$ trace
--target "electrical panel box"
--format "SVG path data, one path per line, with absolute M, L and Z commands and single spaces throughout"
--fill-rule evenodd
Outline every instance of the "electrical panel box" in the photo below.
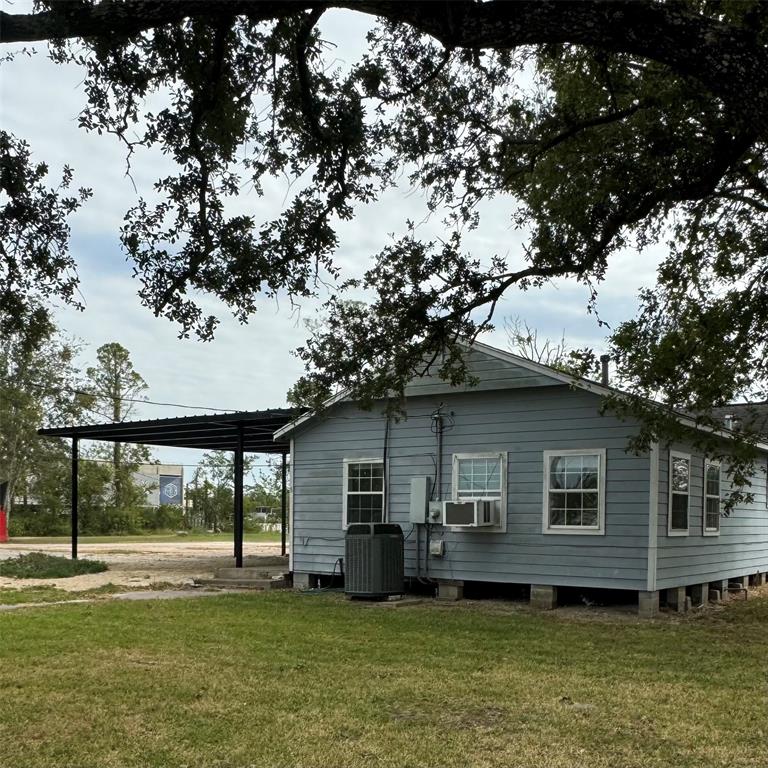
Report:
M 424 524 L 428 522 L 427 515 L 429 499 L 431 487 L 431 478 L 426 476 L 411 477 L 410 502 L 410 510 L 409 521 L 413 524 Z

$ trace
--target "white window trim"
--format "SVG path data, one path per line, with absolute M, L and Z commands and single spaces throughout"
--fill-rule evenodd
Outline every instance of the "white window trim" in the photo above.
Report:
M 497 498 L 484 496 L 458 498 L 458 461 L 466 459 L 496 459 L 500 461 L 501 490 L 499 516 L 499 524 L 495 526 L 488 526 L 477 528 L 478 532 L 493 533 L 506 532 L 508 512 L 507 503 L 507 454 L 503 452 L 479 452 L 475 453 L 452 453 L 452 467 L 451 500 L 456 501 L 469 501 L 475 498 L 480 499 Z M 449 529 L 464 532 L 471 532 L 475 529 L 462 527 Z
M 691 502 L 692 462 L 692 458 L 691 454 L 675 451 L 670 451 L 669 456 L 668 474 L 667 525 L 667 533 L 668 537 L 684 537 L 689 536 L 690 531 L 691 513 Z M 688 501 L 687 516 L 687 529 L 672 529 L 672 502 L 673 492 L 672 473 L 673 459 L 679 458 L 687 459 L 689 468 L 688 489 L 687 497 Z
M 704 466 L 702 496 L 702 535 L 709 537 L 716 537 L 720 535 L 720 531 L 721 519 L 718 520 L 718 527 L 715 529 L 707 528 L 706 524 L 707 506 L 707 499 L 715 496 L 707 496 L 707 470 L 709 466 L 717 466 L 720 470 L 720 476 L 719 485 L 720 491 L 719 498 L 722 504 L 722 470 L 720 461 L 705 459 Z
M 384 465 L 384 460 L 380 457 L 371 458 L 367 457 L 355 458 L 343 458 L 343 496 L 342 519 L 342 529 L 346 531 L 349 525 L 347 518 L 348 478 L 349 465 L 360 463 L 375 463 Z M 388 515 L 386 497 L 386 469 L 384 466 L 384 481 L 381 493 L 382 497 L 382 522 L 387 522 Z M 380 493 L 378 492 L 369 492 L 372 493 Z
M 606 460 L 607 452 L 605 448 L 584 448 L 576 449 L 544 450 L 543 455 L 544 466 L 542 516 L 542 533 L 554 535 L 605 535 L 605 497 L 607 466 Z M 598 522 L 596 526 L 550 526 L 549 521 L 549 502 L 550 458 L 557 456 L 566 456 L 568 455 L 597 455 L 599 459 L 598 480 Z

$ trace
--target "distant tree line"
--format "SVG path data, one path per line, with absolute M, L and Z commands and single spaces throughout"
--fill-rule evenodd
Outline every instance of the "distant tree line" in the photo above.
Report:
M 46 311 L 26 325 L 35 332 L 27 332 L 20 326 L 0 332 L 0 479 L 10 482 L 6 506 L 10 517 L 11 535 L 62 535 L 69 532 L 71 504 L 71 458 L 69 440 L 38 437 L 40 427 L 76 423 L 124 422 L 146 396 L 148 384 L 134 368 L 129 351 L 114 341 L 97 348 L 94 364 L 80 367 L 77 360 L 84 354 L 83 344 L 68 337 L 50 321 Z M 143 445 L 88 443 L 82 445 L 79 469 L 79 512 L 81 534 L 121 534 L 200 527 L 206 530 L 232 529 L 233 499 L 233 459 L 225 452 L 206 453 L 187 487 L 187 507 L 164 505 L 154 507 L 147 505 L 148 488 L 135 474 L 141 465 L 154 462 L 149 448 Z M 280 507 L 280 481 L 275 469 L 268 470 L 247 487 L 245 503 L 246 518 L 257 507 Z M 252 461 L 246 463 L 246 473 L 253 469 Z
M 186 485 L 187 513 L 187 523 L 193 527 L 216 531 L 232 530 L 233 524 L 234 486 L 234 468 L 232 456 L 223 450 L 204 454 L 203 459 L 195 469 L 191 481 Z M 244 496 L 244 518 L 246 531 L 259 530 L 263 523 L 278 523 L 280 518 L 281 484 L 281 471 L 278 464 L 270 462 L 266 472 L 261 472 L 251 485 L 246 485 Z M 254 474 L 254 460 L 246 455 L 244 462 L 245 477 Z M 269 509 L 265 520 L 256 519 L 255 514 L 258 509 Z

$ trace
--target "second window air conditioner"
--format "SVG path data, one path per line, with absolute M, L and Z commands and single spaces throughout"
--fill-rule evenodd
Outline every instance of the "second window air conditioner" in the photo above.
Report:
M 444 501 L 443 506 L 443 525 L 451 527 L 473 528 L 495 526 L 499 524 L 499 511 L 500 501 L 496 498 L 490 499 L 475 499 L 464 501 Z

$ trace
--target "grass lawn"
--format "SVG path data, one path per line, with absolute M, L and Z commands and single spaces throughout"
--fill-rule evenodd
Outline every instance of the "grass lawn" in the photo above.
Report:
M 228 532 L 211 534 L 207 533 L 190 533 L 186 535 L 178 535 L 174 533 L 98 536 L 79 536 L 78 541 L 83 544 L 139 543 L 143 542 L 150 543 L 167 542 L 180 543 L 187 541 L 204 542 L 233 541 L 233 532 Z M 45 544 L 58 543 L 67 544 L 71 541 L 69 536 L 54 536 L 44 537 L 12 537 L 11 544 Z M 256 543 L 281 542 L 280 531 L 274 532 L 244 533 L 244 541 Z
M 2 768 L 92 766 L 101 768 L 283 766 L 468 766 L 585 767 L 764 768 L 768 763 L 768 687 L 768 599 L 754 599 L 683 620 L 667 617 L 651 623 L 633 619 L 570 618 L 489 604 L 421 605 L 393 610 L 350 603 L 331 593 L 318 596 L 275 593 L 147 603 L 106 603 L 26 609 L 0 615 L 0 764 Z

